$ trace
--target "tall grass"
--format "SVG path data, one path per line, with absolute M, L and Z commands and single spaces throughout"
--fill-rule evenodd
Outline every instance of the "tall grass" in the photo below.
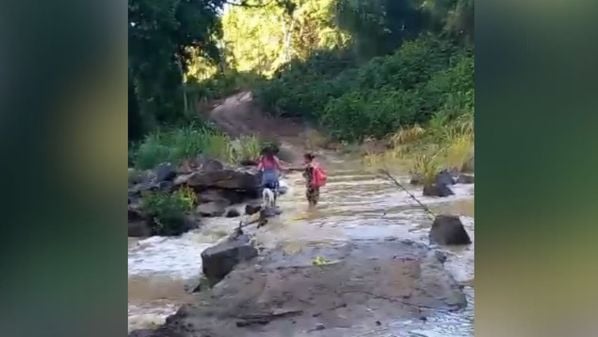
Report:
M 164 162 L 170 162 L 176 165 L 180 164 L 183 160 L 196 157 L 201 154 L 230 163 L 234 163 L 241 159 L 255 158 L 259 155 L 260 143 L 256 137 L 247 136 L 237 140 L 232 139 L 228 136 L 208 127 L 193 125 L 183 127 L 156 131 L 148 135 L 139 145 L 133 156 L 133 161 L 136 168 L 141 169 L 150 169 Z
M 367 166 L 374 168 L 403 166 L 406 161 L 410 173 L 418 176 L 426 183 L 432 183 L 436 174 L 442 169 L 461 170 L 469 165 L 473 157 L 474 138 L 473 113 L 466 113 L 451 120 L 446 115 L 438 113 L 424 127 L 414 126 L 410 128 L 402 128 L 389 138 L 392 148 L 384 152 L 365 155 L 364 161 Z

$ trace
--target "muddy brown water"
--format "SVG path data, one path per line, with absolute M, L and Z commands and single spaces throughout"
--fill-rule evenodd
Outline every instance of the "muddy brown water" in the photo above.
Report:
M 337 157 L 325 162 L 329 174 L 328 185 L 321 190 L 321 201 L 317 208 L 310 210 L 305 201 L 303 179 L 299 173 L 289 174 L 282 179 L 289 185 L 289 192 L 279 199 L 279 205 L 283 211 L 281 215 L 256 232 L 256 241 L 267 249 L 282 245 L 286 254 L 299 254 L 306 245 L 312 243 L 329 243 L 365 239 L 383 239 L 392 237 L 428 243 L 427 234 L 432 221 L 407 194 L 388 181 L 365 169 L 358 160 Z M 128 296 L 128 308 L 129 330 L 154 327 L 161 324 L 183 304 L 191 301 L 192 297 L 187 290 L 196 285 L 201 274 L 201 252 L 231 233 L 238 224 L 239 219 L 214 218 L 206 221 L 205 225 L 178 238 L 153 237 L 141 240 L 129 239 L 128 260 L 129 289 Z M 356 336 L 473 336 L 474 276 L 474 246 L 450 248 L 440 248 L 448 257 L 445 265 L 454 278 L 463 285 L 468 301 L 468 307 L 457 312 L 432 315 L 425 321 L 409 321 L 398 319 L 375 330 L 360 331 L 357 326 L 352 333 Z M 398 178 L 425 204 L 435 212 L 459 215 L 474 242 L 474 185 L 454 185 L 455 196 L 441 199 L 421 196 L 421 189 L 407 185 L 410 177 L 398 174 Z M 324 332 L 313 331 L 310 336 L 325 336 Z

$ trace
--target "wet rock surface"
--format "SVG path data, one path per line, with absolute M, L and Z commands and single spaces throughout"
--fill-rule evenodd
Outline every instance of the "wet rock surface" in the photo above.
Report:
M 446 197 L 453 195 L 454 195 L 454 193 L 448 185 L 441 185 L 433 184 L 431 185 L 425 185 L 423 188 L 423 195 L 425 196 Z
M 452 174 L 447 170 L 441 170 L 436 176 L 435 181 L 435 185 L 440 186 L 445 186 L 454 185 L 456 181 Z
M 196 301 L 192 304 L 181 307 L 177 313 L 167 319 L 165 324 L 152 333 L 152 337 L 223 336 L 287 336 L 291 331 L 300 332 L 335 329 L 343 329 L 345 337 L 351 335 L 351 326 L 378 326 L 380 321 L 388 321 L 398 317 L 418 319 L 428 311 L 456 310 L 466 305 L 465 296 L 456 282 L 445 269 L 437 254 L 426 246 L 414 242 L 361 240 L 350 242 L 321 245 L 314 243 L 305 246 L 300 253 L 288 255 L 282 245 L 254 260 L 242 262 L 211 290 L 199 293 Z M 319 256 L 324 256 L 327 262 L 322 265 L 314 265 L 313 261 Z M 220 252 L 233 250 L 219 248 Z
M 210 285 L 214 285 L 224 278 L 235 266 L 241 262 L 250 260 L 257 255 L 257 250 L 253 246 L 248 236 L 244 235 L 235 236 L 230 237 L 225 241 L 207 249 L 201 254 L 202 260 L 202 267 L 204 275 L 208 280 Z
M 435 243 L 443 245 L 462 245 L 471 244 L 471 240 L 460 219 L 458 216 L 448 215 L 437 215 L 430 230 L 429 238 L 431 243 Z

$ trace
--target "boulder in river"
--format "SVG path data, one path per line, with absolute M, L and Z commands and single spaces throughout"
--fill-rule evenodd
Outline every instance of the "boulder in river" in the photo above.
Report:
M 455 180 L 452 174 L 447 170 L 442 170 L 437 174 L 435 180 L 435 184 L 438 186 L 447 185 L 454 185 L 456 181 Z
M 221 243 L 214 246 L 210 247 L 202 252 L 202 266 L 203 272 L 209 283 L 212 286 L 224 278 L 235 266 L 241 262 L 249 260 L 257 256 L 257 250 L 251 243 L 249 237 L 245 235 L 241 235 L 236 237 L 232 237 Z
M 224 215 L 226 209 L 230 204 L 226 201 L 214 201 L 197 205 L 196 212 L 201 215 L 207 217 L 216 217 Z
M 257 213 L 261 211 L 262 210 L 262 206 L 258 204 L 247 204 L 245 207 L 245 214 L 248 215 L 252 215 Z
M 309 331 L 316 325 L 323 325 L 328 329 L 359 332 L 376 329 L 380 322 L 388 322 L 400 319 L 413 320 L 420 318 L 423 312 L 458 310 L 466 306 L 466 298 L 461 288 L 431 249 L 425 245 L 404 243 L 400 241 L 367 240 L 363 241 L 331 244 L 313 243 L 304 244 L 299 252 L 289 255 L 284 243 L 266 252 L 261 258 L 238 265 L 214 287 L 198 293 L 194 302 L 183 306 L 160 327 L 156 329 L 152 337 L 183 337 L 204 336 L 219 337 L 256 335 L 253 325 L 259 325 L 259 336 L 279 336 L 281 330 Z M 312 261 L 320 256 L 324 257 L 327 263 L 315 266 Z
M 240 212 L 236 209 L 234 208 L 230 208 L 226 211 L 225 216 L 225 217 L 229 218 L 233 218 L 238 217 L 240 216 Z
M 429 235 L 430 242 L 445 245 L 462 245 L 471 244 L 472 242 L 459 217 L 451 215 L 440 215 L 436 216 L 431 228 Z
M 258 171 L 254 168 L 224 168 L 221 170 L 216 170 L 198 171 L 185 175 L 180 176 L 175 180 L 175 184 L 185 184 L 192 187 L 202 189 L 217 188 L 226 189 L 249 190 L 257 190 L 260 185 L 260 176 Z
M 448 185 L 441 185 L 434 184 L 430 185 L 425 185 L 423 188 L 423 195 L 426 196 L 447 197 L 453 195 L 454 195 L 454 193 L 450 188 Z

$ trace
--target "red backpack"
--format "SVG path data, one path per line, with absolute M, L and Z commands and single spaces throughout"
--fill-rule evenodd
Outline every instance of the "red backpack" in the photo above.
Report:
M 327 181 L 327 175 L 325 171 L 320 165 L 317 164 L 313 165 L 312 185 L 317 188 L 321 187 L 325 185 Z

